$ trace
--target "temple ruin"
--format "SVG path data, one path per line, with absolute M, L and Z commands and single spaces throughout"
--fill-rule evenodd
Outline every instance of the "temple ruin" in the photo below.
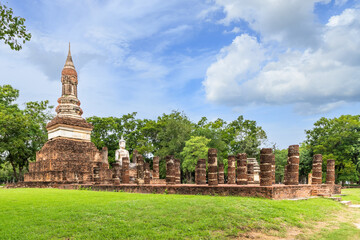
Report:
M 115 162 L 110 169 L 108 161 L 108 152 L 106 146 L 99 151 L 91 141 L 92 125 L 82 118 L 82 111 L 77 94 L 78 79 L 69 46 L 68 56 L 61 74 L 62 92 L 61 96 L 58 100 L 59 104 L 56 109 L 57 116 L 47 124 L 48 140 L 36 155 L 36 162 L 29 163 L 29 173 L 25 174 L 24 182 L 17 185 L 24 187 L 54 187 L 68 189 L 76 189 L 80 187 L 90 187 L 94 190 L 135 192 L 142 193 L 204 194 L 211 195 L 255 196 L 275 199 L 302 198 L 312 196 L 323 196 L 341 193 L 341 187 L 335 184 L 335 160 L 327 159 L 326 183 L 322 185 L 322 156 L 318 154 L 314 155 L 312 179 L 311 184 L 299 184 L 299 145 L 290 145 L 288 151 L 288 159 L 284 172 L 284 184 L 275 184 L 275 156 L 271 148 L 264 148 L 260 150 L 260 163 L 254 158 L 248 158 L 246 152 L 228 156 L 227 165 L 219 161 L 217 149 L 212 148 L 208 149 L 208 159 L 198 159 L 195 169 L 195 183 L 182 184 L 181 173 L 181 161 L 170 155 L 161 160 L 158 156 L 153 156 L 151 169 L 149 162 L 144 161 L 144 157 L 134 149 L 131 161 L 123 137 L 119 142 L 119 148 L 116 152 Z M 160 179 L 160 161 L 165 161 L 166 169 L 166 179 Z

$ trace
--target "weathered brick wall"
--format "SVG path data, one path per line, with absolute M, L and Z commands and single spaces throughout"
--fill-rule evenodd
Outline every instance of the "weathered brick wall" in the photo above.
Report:
M 112 181 L 112 172 L 109 168 L 107 158 L 107 150 L 105 147 L 103 150 L 99 151 L 92 142 L 79 141 L 59 138 L 57 139 L 49 140 L 36 155 L 36 162 L 30 163 L 29 173 L 24 176 L 24 181 L 28 182 L 35 181 L 40 181 L 66 183 L 82 183 L 94 181 L 94 167 L 93 163 L 95 162 L 99 163 L 96 170 L 98 175 L 97 179 L 104 182 L 104 183 Z
M 8 187 L 37 187 L 41 188 L 54 187 L 64 189 L 77 189 L 81 186 L 91 188 L 92 190 L 107 191 L 122 191 L 136 193 L 158 193 L 162 194 L 167 193 L 172 194 L 201 195 L 237 196 L 254 197 L 262 197 L 272 199 L 285 199 L 306 198 L 316 194 L 321 196 L 341 193 L 341 186 L 339 185 L 326 184 L 318 185 L 278 185 L 270 186 L 248 185 L 223 185 L 213 186 L 189 184 L 176 185 L 156 184 L 141 185 L 131 184 L 120 184 L 122 185 L 104 184 L 95 185 L 87 184 L 61 184 L 41 182 L 30 182 L 15 185 L 9 184 Z

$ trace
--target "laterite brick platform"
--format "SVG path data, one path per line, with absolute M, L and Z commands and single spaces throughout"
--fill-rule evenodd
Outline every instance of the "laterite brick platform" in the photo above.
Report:
M 238 185 L 220 184 L 215 186 L 188 184 L 177 184 L 173 185 L 159 184 L 147 184 L 143 185 L 129 184 L 121 184 L 117 185 L 109 184 L 59 184 L 47 182 L 40 183 L 38 182 L 34 183 L 28 182 L 12 185 L 10 184 L 6 186 L 10 188 L 15 187 L 47 188 L 71 189 L 88 188 L 97 191 L 121 191 L 133 193 L 153 193 L 162 194 L 166 193 L 171 194 L 196 195 L 240 196 L 249 197 L 261 197 L 271 199 L 289 199 L 304 198 L 312 196 L 328 196 L 341 193 L 341 185 L 336 185 L 323 184 L 319 185 L 285 185 L 261 186 L 253 184 L 245 185 Z

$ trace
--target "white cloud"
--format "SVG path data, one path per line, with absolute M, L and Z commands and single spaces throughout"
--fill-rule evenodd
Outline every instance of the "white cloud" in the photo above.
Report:
M 246 21 L 252 29 L 260 33 L 265 40 L 270 41 L 280 41 L 289 45 L 299 47 L 312 47 L 317 46 L 319 39 L 319 31 L 320 25 L 316 23 L 316 18 L 313 12 L 314 4 L 317 3 L 327 3 L 331 0 L 293 0 L 289 1 L 277 0 L 216 0 L 216 2 L 219 6 L 223 7 L 226 17 L 220 21 L 221 23 L 228 24 L 242 20 Z
M 295 109 L 302 113 L 313 114 L 317 112 L 325 112 L 337 107 L 346 102 L 360 101 L 360 9 L 347 9 L 342 14 L 332 17 L 322 31 L 320 47 L 315 50 L 310 48 L 304 51 L 289 49 L 284 53 L 278 53 L 277 58 L 264 62 L 264 56 L 270 54 L 272 50 L 265 44 L 245 35 L 236 38 L 231 45 L 222 49 L 216 62 L 211 65 L 208 69 L 204 85 L 206 89 L 207 99 L 213 102 L 236 106 L 241 106 L 251 104 L 270 104 L 274 105 L 295 104 Z M 248 70 L 251 74 L 244 75 Z

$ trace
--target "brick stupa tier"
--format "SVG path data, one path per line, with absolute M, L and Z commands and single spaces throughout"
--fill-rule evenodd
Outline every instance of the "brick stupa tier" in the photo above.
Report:
M 56 110 L 57 115 L 51 122 L 47 124 L 48 140 L 36 156 L 36 162 L 29 163 L 29 173 L 24 176 L 24 182 L 42 182 L 65 183 L 106 183 L 112 181 L 112 172 L 109 168 L 106 147 L 100 152 L 91 141 L 91 133 L 93 126 L 80 116 L 84 113 L 80 107 L 80 102 L 77 97 L 77 86 L 78 84 L 77 73 L 74 66 L 69 45 L 69 51 L 61 76 L 62 90 L 62 94 L 58 101 L 59 104 Z

